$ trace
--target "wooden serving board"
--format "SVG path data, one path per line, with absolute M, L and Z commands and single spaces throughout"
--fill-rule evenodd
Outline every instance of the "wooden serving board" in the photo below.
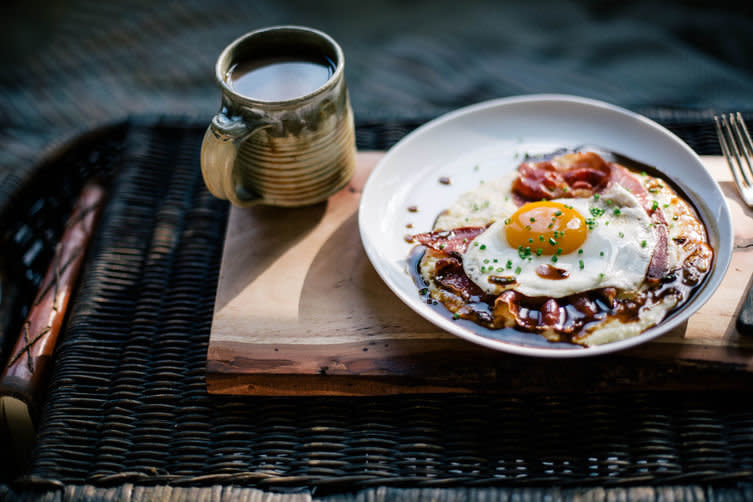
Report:
M 206 381 L 209 392 L 242 395 L 377 395 L 403 393 L 581 391 L 660 388 L 664 389 L 753 388 L 753 338 L 737 334 L 734 321 L 753 270 L 753 212 L 741 202 L 723 157 L 704 157 L 704 163 L 720 184 L 731 209 L 735 231 L 735 251 L 726 277 L 714 296 L 684 326 L 653 341 L 616 354 L 598 357 L 551 360 L 505 354 L 472 344 L 436 328 L 404 305 L 380 279 L 363 250 L 356 221 L 361 189 L 383 152 L 360 152 L 356 174 L 348 186 L 321 205 L 299 209 L 259 207 L 230 210 L 209 344 Z

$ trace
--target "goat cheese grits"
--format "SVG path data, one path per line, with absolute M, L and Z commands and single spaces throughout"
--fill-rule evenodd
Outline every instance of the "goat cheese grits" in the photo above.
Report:
M 713 256 L 705 227 L 690 204 L 662 179 L 607 160 L 596 152 L 587 150 L 556 154 L 548 159 L 524 161 L 515 171 L 463 194 L 438 216 L 431 231 L 412 236 L 419 244 L 413 252 L 423 254 L 418 263 L 419 290 L 446 307 L 456 319 L 467 319 L 491 329 L 511 328 L 540 334 L 553 342 L 568 342 L 589 347 L 633 337 L 662 321 L 670 312 L 684 303 L 710 270 Z

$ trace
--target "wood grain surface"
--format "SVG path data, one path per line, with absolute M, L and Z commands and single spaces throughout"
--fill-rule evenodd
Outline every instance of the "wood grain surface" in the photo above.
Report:
M 753 271 L 753 212 L 741 202 L 723 158 L 703 157 L 705 165 L 720 183 L 732 212 L 736 251 L 720 289 L 685 325 L 655 340 L 617 354 L 585 359 L 547 360 L 501 353 L 472 344 L 442 331 L 410 310 L 382 282 L 362 249 L 357 222 L 357 212 L 362 186 L 383 152 L 359 152 L 357 172 L 350 184 L 323 204 L 298 210 L 261 207 L 230 210 L 207 358 L 207 385 L 209 392 L 242 395 L 371 395 L 403 393 L 597 391 L 652 389 L 743 388 L 753 383 L 753 338 L 742 336 L 735 330 L 735 319 Z

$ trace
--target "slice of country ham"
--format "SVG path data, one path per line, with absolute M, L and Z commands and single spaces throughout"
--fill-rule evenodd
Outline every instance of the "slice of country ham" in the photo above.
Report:
M 587 197 L 604 188 L 610 179 L 611 172 L 610 165 L 600 156 L 593 152 L 579 152 L 567 155 L 565 164 L 556 164 L 548 160 L 536 162 L 524 162 L 518 166 L 518 175 L 513 183 L 512 190 L 516 198 L 516 202 L 536 201 L 543 199 L 549 199 L 579 197 Z
M 640 181 L 626 168 L 618 164 L 612 163 L 610 181 L 619 184 L 631 192 L 641 204 L 652 220 L 657 242 L 645 277 L 651 281 L 658 281 L 669 273 L 668 254 L 668 232 L 667 223 L 662 211 L 655 207 L 649 193 Z
M 436 251 L 444 252 L 449 254 L 454 252 L 460 254 L 464 253 L 472 240 L 483 232 L 488 227 L 482 226 L 474 226 L 470 227 L 461 227 L 450 230 L 446 230 L 422 233 L 414 235 L 413 239 L 422 244 Z

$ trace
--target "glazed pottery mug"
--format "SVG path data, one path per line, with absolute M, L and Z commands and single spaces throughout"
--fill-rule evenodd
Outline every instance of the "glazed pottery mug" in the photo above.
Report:
M 323 201 L 348 183 L 355 168 L 355 136 L 352 112 L 344 76 L 344 59 L 342 50 L 330 36 L 314 29 L 297 26 L 276 26 L 253 31 L 237 39 L 222 51 L 215 66 L 215 77 L 221 89 L 221 108 L 213 118 L 204 136 L 201 151 L 201 168 L 205 184 L 213 195 L 240 207 L 262 204 L 285 207 L 305 206 Z

